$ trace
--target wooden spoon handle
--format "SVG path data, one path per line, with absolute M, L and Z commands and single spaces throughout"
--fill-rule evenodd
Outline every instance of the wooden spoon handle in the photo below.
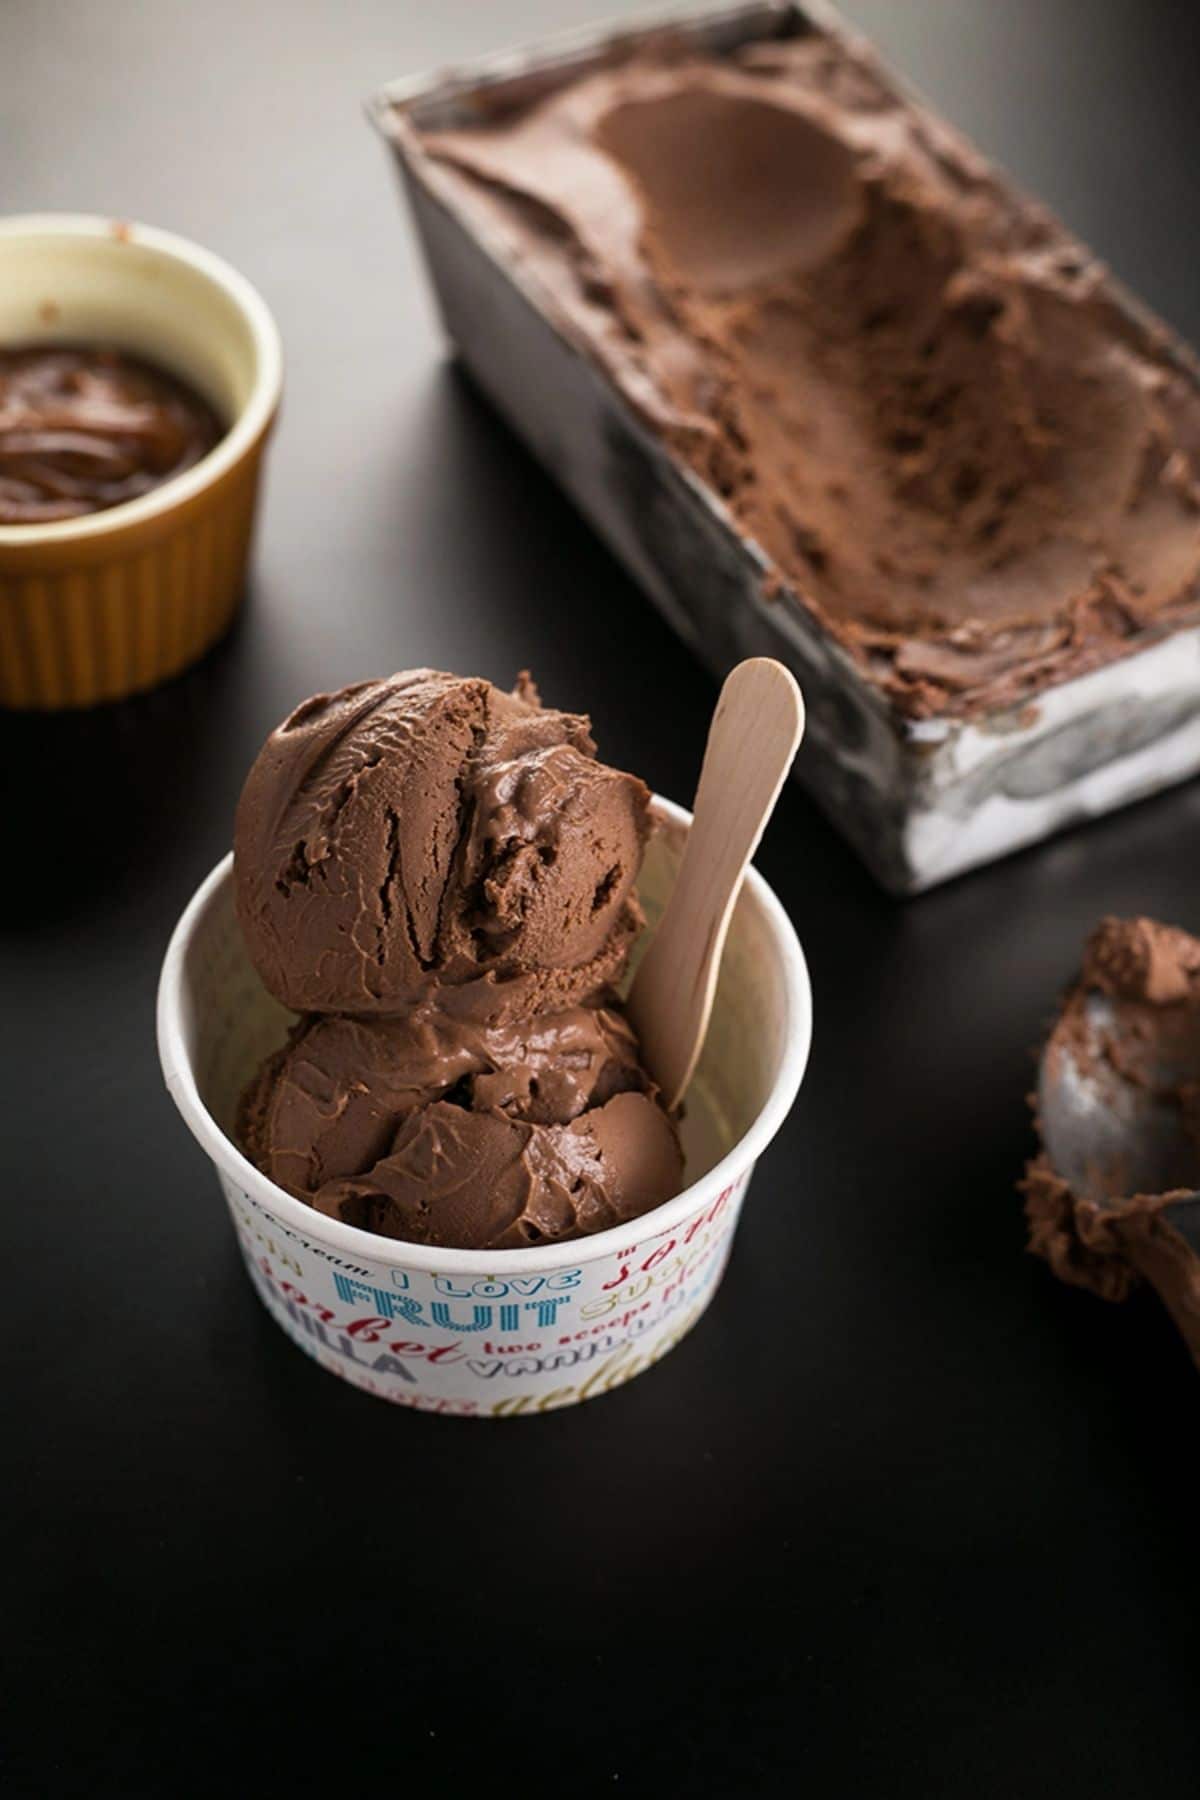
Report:
M 696 796 L 693 821 L 670 900 L 635 977 L 626 1008 L 640 1042 L 646 1066 L 658 1084 L 668 1109 L 679 1104 L 695 1069 L 707 1029 L 727 929 L 746 868 L 760 840 L 804 731 L 804 710 L 801 692 L 790 673 L 773 659 L 755 658 L 739 664 L 725 680 L 713 718 Z

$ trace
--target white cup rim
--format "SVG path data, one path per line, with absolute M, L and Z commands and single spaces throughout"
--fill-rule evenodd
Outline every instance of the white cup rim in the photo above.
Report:
M 357 1260 L 437 1274 L 479 1274 L 502 1268 L 506 1274 L 526 1274 L 599 1259 L 632 1242 L 671 1231 L 711 1202 L 757 1160 L 785 1120 L 803 1079 L 811 1043 L 812 1017 L 811 988 L 805 958 L 790 918 L 769 885 L 752 866 L 745 880 L 768 923 L 791 1028 L 777 1076 L 768 1097 L 749 1128 L 714 1167 L 667 1202 L 629 1222 L 586 1237 L 527 1249 L 473 1250 L 442 1248 L 392 1239 L 325 1217 L 269 1180 L 244 1155 L 213 1117 L 200 1095 L 182 1029 L 185 959 L 198 925 L 214 895 L 231 879 L 233 858 L 229 852 L 200 885 L 174 928 L 163 962 L 157 997 L 157 1042 L 166 1087 L 191 1132 L 217 1168 L 285 1224 L 318 1243 Z M 687 828 L 692 814 L 668 800 L 653 796 L 655 816 Z
M 27 546 L 75 541 L 98 536 L 141 523 L 180 506 L 218 482 L 267 428 L 278 406 L 282 387 L 283 357 L 280 333 L 266 304 L 254 286 L 220 256 L 185 238 L 153 226 L 89 214 L 47 213 L 0 217 L 0 239 L 25 238 L 126 241 L 168 262 L 185 265 L 225 292 L 237 307 L 248 329 L 254 351 L 254 380 L 249 396 L 228 430 L 212 450 L 189 469 L 136 498 L 80 517 L 37 524 L 0 526 L 0 546 Z

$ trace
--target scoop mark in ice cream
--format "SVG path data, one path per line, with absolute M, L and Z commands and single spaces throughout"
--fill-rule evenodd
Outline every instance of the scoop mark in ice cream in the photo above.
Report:
M 470 128 L 424 133 L 421 141 L 452 201 L 506 244 L 562 328 L 602 364 L 650 426 L 703 478 L 801 602 L 824 622 L 902 714 L 961 715 L 1014 702 L 1145 643 L 1147 633 L 1200 618 L 1200 396 L 1194 367 L 1156 322 L 1132 323 L 1093 256 L 1041 208 L 1013 191 L 954 132 L 897 94 L 866 52 L 817 32 L 799 41 L 750 45 L 721 60 L 654 48 L 569 80 L 546 97 Z
M 609 985 L 619 978 L 641 919 L 634 888 L 649 824 L 647 789 L 635 778 L 597 763 L 587 719 L 543 708 L 527 675 L 510 696 L 483 682 L 421 669 L 307 700 L 270 736 L 245 785 L 235 828 L 235 893 L 247 949 L 267 988 L 303 1015 L 286 1046 L 265 1063 L 243 1096 L 239 1134 L 249 1156 L 276 1184 L 331 1217 L 386 1236 L 444 1246 L 503 1249 L 574 1237 L 636 1218 L 680 1189 L 681 1145 Z
M 729 294 L 816 265 L 838 249 L 857 221 L 861 203 L 850 151 L 793 111 L 692 85 L 661 96 L 615 106 L 598 121 L 594 141 L 618 163 L 638 191 L 646 223 L 643 245 L 656 244 L 664 267 L 712 297 Z M 698 179 L 697 150 L 708 147 Z

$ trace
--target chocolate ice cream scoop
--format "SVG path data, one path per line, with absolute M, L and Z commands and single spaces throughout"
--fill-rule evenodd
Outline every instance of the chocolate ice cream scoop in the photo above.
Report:
M 496 1028 L 453 1020 L 432 1000 L 403 1017 L 372 1020 L 320 1015 L 298 1024 L 287 1046 L 264 1067 L 244 1098 L 241 1135 L 249 1155 L 272 1180 L 322 1212 L 387 1236 L 456 1247 L 505 1248 L 585 1234 L 635 1217 L 678 1192 L 683 1168 L 678 1135 L 640 1064 L 634 1035 L 618 1011 L 602 1006 L 575 1007 Z
M 1036 1104 L 1043 1151 L 1029 1166 L 1024 1183 L 1031 1249 L 1046 1259 L 1059 1277 L 1113 1300 L 1123 1299 L 1141 1278 L 1156 1289 L 1200 1363 L 1200 1132 L 1200 942 L 1185 932 L 1144 918 L 1126 920 L 1105 919 L 1088 940 L 1080 980 L 1068 995 L 1041 1057 Z
M 244 786 L 234 831 L 237 910 L 250 955 L 267 989 L 294 1010 L 395 1013 L 435 988 L 466 990 L 447 1004 L 488 1016 L 572 1003 L 618 976 L 641 921 L 633 888 L 648 830 L 648 791 L 638 779 L 598 763 L 586 718 L 542 707 L 528 676 L 508 695 L 482 680 L 417 669 L 307 700 L 269 737 Z

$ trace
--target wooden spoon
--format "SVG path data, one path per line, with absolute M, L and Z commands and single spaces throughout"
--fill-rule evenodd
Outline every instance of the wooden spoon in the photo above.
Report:
M 627 1002 L 627 1012 L 639 1039 L 645 1064 L 661 1090 L 664 1105 L 671 1110 L 682 1100 L 700 1055 L 706 1034 L 727 930 L 746 869 L 758 845 L 805 728 L 803 699 L 796 681 L 778 661 L 755 657 L 736 666 L 723 686 L 713 718 L 696 795 L 693 820 L 670 900 L 636 974 Z

